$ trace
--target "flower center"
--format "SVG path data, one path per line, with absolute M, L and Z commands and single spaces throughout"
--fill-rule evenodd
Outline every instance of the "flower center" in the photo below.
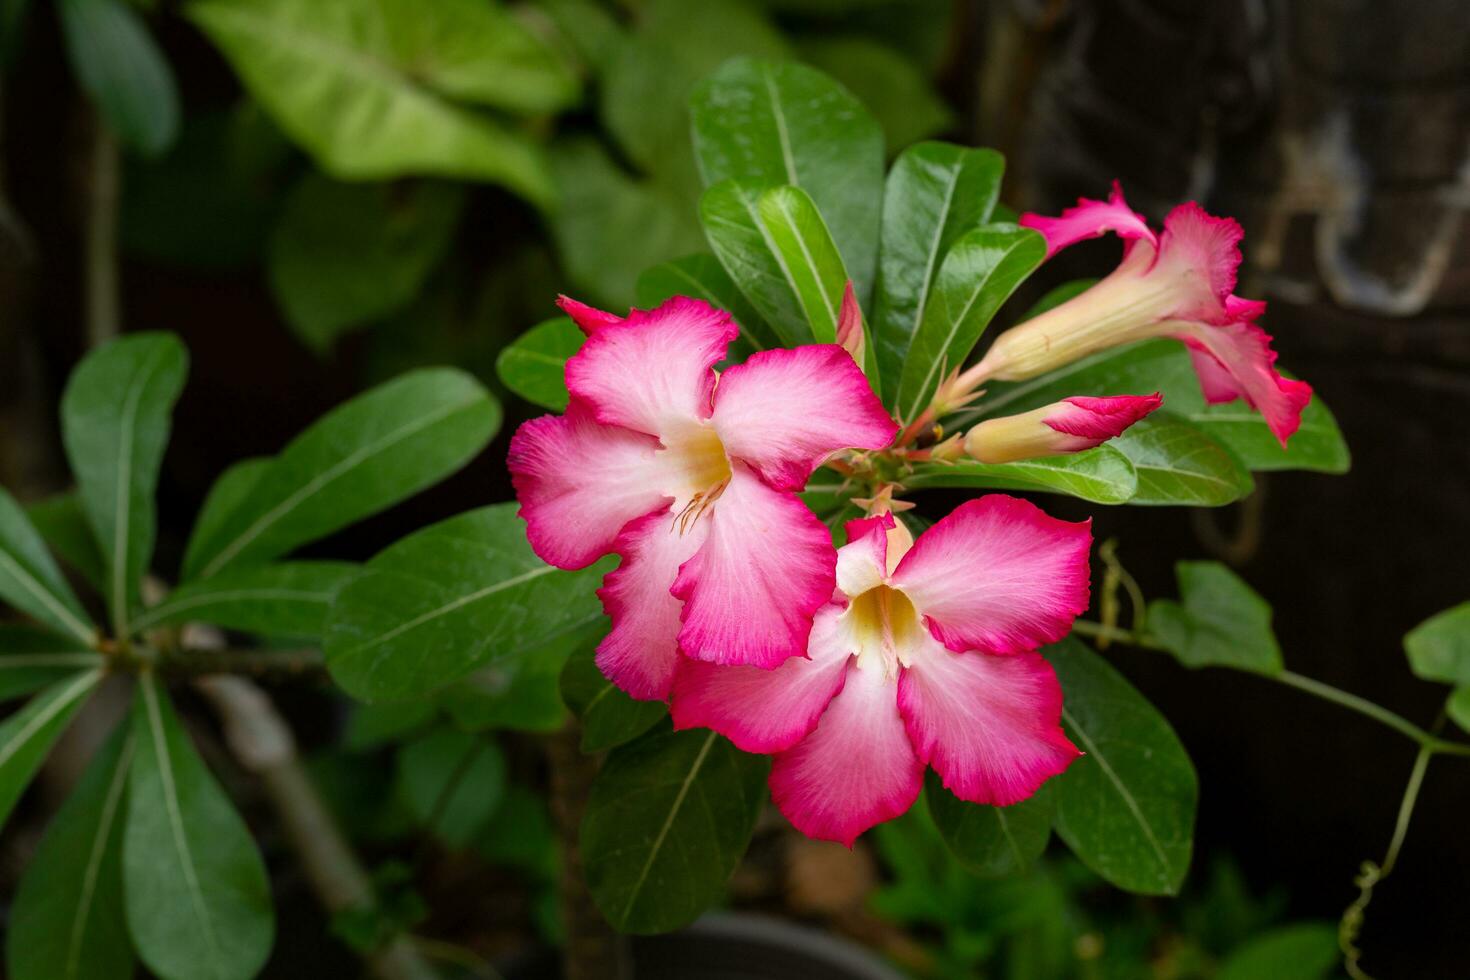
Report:
M 699 423 L 691 423 L 677 431 L 665 434 L 663 440 L 664 448 L 656 454 L 666 473 L 667 491 L 674 499 L 675 523 L 681 534 L 688 530 L 722 493 L 732 476 L 731 464 L 718 435 L 712 427 Z
M 853 640 L 858 648 L 859 666 L 879 666 L 889 678 L 897 677 L 898 667 L 908 667 L 911 653 L 922 640 L 922 626 L 914 606 L 903 592 L 886 585 L 878 585 L 852 599 L 847 614 Z

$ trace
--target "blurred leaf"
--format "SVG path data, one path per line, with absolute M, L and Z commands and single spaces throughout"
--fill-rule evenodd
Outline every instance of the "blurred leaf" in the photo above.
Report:
M 311 153 L 325 172 L 342 180 L 370 180 L 416 174 L 498 182 L 541 206 L 550 202 L 552 191 L 541 153 L 529 137 L 459 102 L 475 102 L 516 111 L 547 112 L 566 106 L 577 98 L 577 80 L 551 49 L 498 6 L 477 0 L 443 0 L 426 6 L 411 0 L 382 0 L 366 5 L 350 0 L 196 0 L 185 12 L 229 58 L 245 85 L 291 137 Z
M 1328 922 L 1302 922 L 1278 928 L 1254 939 L 1232 954 L 1220 967 L 1215 980 L 1320 980 L 1332 975 L 1340 957 L 1337 926 Z
M 256 489 L 270 471 L 275 461 L 274 457 L 256 457 L 242 460 L 230 465 L 212 484 L 196 518 L 187 547 L 182 575 L 186 579 L 190 577 L 190 567 L 196 560 L 196 550 L 206 541 L 229 532 L 229 523 L 235 512 Z
M 86 648 L 74 639 L 24 625 L 14 624 L 0 624 L 0 700 L 7 700 L 30 694 L 84 669 L 102 667 L 104 663 L 102 655 Z
M 1222 666 L 1273 676 L 1283 670 L 1282 656 L 1271 626 L 1272 606 L 1227 567 L 1217 562 L 1178 562 L 1175 567 L 1182 602 L 1158 599 L 1150 604 L 1147 619 L 1149 631 L 1187 667 Z
M 1060 493 L 1103 504 L 1117 504 L 1129 501 L 1137 490 L 1138 479 L 1131 462 L 1119 451 L 1106 444 L 1084 452 L 1001 464 L 985 464 L 969 460 L 949 464 L 915 463 L 914 472 L 902 480 L 904 486 L 911 489 L 934 487 L 973 487 L 1038 491 Z
M 496 373 L 507 388 L 534 404 L 558 412 L 565 412 L 569 399 L 565 381 L 565 362 L 580 349 L 586 337 L 567 316 L 543 321 L 503 348 L 496 361 Z
M 59 0 L 58 7 L 69 59 L 81 85 L 94 100 L 110 128 L 123 143 L 148 156 L 159 156 L 173 143 L 179 129 L 179 98 L 172 72 L 136 10 L 122 0 Z
M 513 501 L 468 512 L 413 533 L 371 559 L 364 574 L 344 588 L 333 607 L 323 647 L 334 679 L 353 696 L 366 701 L 403 699 L 425 695 L 487 664 L 548 643 L 565 634 L 599 621 L 603 614 L 593 589 L 611 564 L 607 560 L 577 572 L 564 572 L 542 562 L 531 550 Z
M 1055 827 L 1065 842 L 1089 868 L 1120 888 L 1143 894 L 1177 894 L 1189 867 L 1198 790 L 1196 773 L 1187 753 L 1166 720 L 1112 667 L 1073 638 L 1047 648 L 1046 656 L 1056 669 L 1064 691 L 1063 721 L 1069 737 L 1084 754 L 1050 784 L 1056 805 Z
M 597 0 L 536 0 L 535 7 L 544 12 L 586 66 L 602 71 L 614 55 L 623 37 L 622 29 L 612 12 Z
M 26 508 L 26 515 L 52 551 L 82 576 L 99 594 L 103 593 L 105 576 L 104 560 L 77 493 L 71 490 L 33 503 Z
M 186 551 L 184 579 L 207 578 L 230 566 L 265 562 L 385 509 L 458 470 L 484 447 L 499 427 L 502 411 L 482 385 L 469 375 L 451 368 L 417 370 L 374 388 L 327 413 L 297 437 L 267 465 L 256 463 L 225 473 L 231 484 L 213 489 Z
M 23 38 L 26 18 L 29 12 L 30 0 L 0 0 L 0 68 L 9 68 L 21 47 L 20 43 Z
M 172 409 L 186 381 L 188 358 L 182 344 L 170 333 L 144 333 L 121 336 L 88 354 L 72 373 L 62 399 L 61 414 L 65 449 L 78 485 L 78 493 L 105 561 L 106 600 L 117 635 L 128 636 L 130 615 L 139 602 L 140 583 L 152 557 L 156 529 L 155 494 L 163 455 L 168 443 Z
M 997 201 L 1005 160 L 992 150 L 966 148 L 947 143 L 929 142 L 910 147 L 900 155 L 889 174 L 884 195 L 880 268 L 872 315 L 885 403 L 895 405 L 904 365 L 942 263 L 956 241 L 987 222 Z
M 1107 443 L 1129 458 L 1137 474 L 1138 486 L 1131 504 L 1219 506 L 1247 496 L 1255 487 L 1251 475 L 1234 457 L 1199 428 L 1166 410 L 1157 412 L 1135 423 L 1119 437 Z
M 140 630 L 162 625 L 197 622 L 275 637 L 320 640 L 331 604 L 342 587 L 361 571 L 357 564 L 328 561 L 302 561 L 229 569 L 211 578 L 185 584 L 140 616 L 134 626 Z
M 442 730 L 421 737 L 401 748 L 397 756 L 397 779 L 409 808 L 424 828 L 453 849 L 463 849 L 480 834 L 499 805 L 505 790 L 505 761 L 498 747 L 486 736 Z
M 313 173 L 302 178 L 292 190 L 270 240 L 267 265 L 272 291 L 296 334 L 313 350 L 323 351 L 343 332 L 399 310 L 417 295 L 430 273 L 449 247 L 465 198 L 464 188 L 441 180 L 405 185 L 353 185 L 338 183 Z
M 719 898 L 726 882 L 746 850 L 765 794 L 764 784 L 770 768 L 769 758 L 742 753 L 720 735 L 702 730 L 676 732 L 661 730 L 612 751 L 594 782 L 580 837 L 587 884 L 598 907 L 618 931 L 628 933 L 666 932 L 691 922 Z
M 131 716 L 136 749 L 129 779 L 127 817 L 123 846 L 123 877 L 128 925 L 135 949 L 149 969 L 165 980 L 232 980 L 253 977 L 265 963 L 273 944 L 275 925 L 268 878 L 261 857 L 242 819 L 200 759 L 154 674 L 141 673 Z
M 971 872 L 986 877 L 1000 877 L 1026 871 L 1044 852 L 1050 837 L 1054 808 L 1049 791 L 1046 787 L 1025 801 L 1006 807 L 975 804 L 961 800 L 944 787 L 936 772 L 931 770 L 926 773 L 925 797 L 930 815 L 950 852 Z
M 1457 688 L 1447 701 L 1446 710 L 1449 717 L 1464 731 L 1470 732 L 1470 685 L 1464 685 Z
M 0 486 L 0 597 L 22 612 L 80 642 L 83 647 L 90 647 L 97 638 L 95 628 L 49 553 L 42 539 L 9 492 Z
M 52 747 L 103 676 L 103 670 L 93 669 L 58 681 L 35 696 L 19 710 L 0 722 L 0 827 L 4 826 L 19 799 Z
M 569 656 L 560 676 L 560 692 L 567 706 L 578 716 L 581 730 L 580 747 L 582 752 L 591 754 L 615 747 L 636 738 L 661 720 L 669 712 L 666 702 L 635 700 L 609 681 L 595 663 L 596 643 L 587 643 Z
M 1434 615 L 1409 632 L 1404 638 L 1404 647 L 1414 674 L 1422 679 L 1460 685 L 1470 684 L 1470 602 L 1466 602 Z
M 878 244 L 883 178 L 883 134 L 876 121 L 852 95 L 826 75 L 803 65 L 738 58 L 728 61 L 691 96 L 695 152 L 706 187 L 731 178 L 746 178 L 769 185 L 791 184 L 806 190 L 822 215 L 856 285 L 859 300 L 865 303 L 871 294 Z M 731 270 L 737 284 L 742 279 Z
M 745 298 L 716 257 L 706 253 L 698 253 L 664 263 L 643 272 L 637 280 L 636 302 L 639 307 L 647 309 L 655 307 L 675 296 L 687 296 L 703 300 L 718 308 L 731 313 L 740 329 L 740 338 L 732 348 L 732 359 L 741 359 L 751 351 L 778 346 L 778 340 L 770 328 Z
M 399 741 L 422 730 L 438 716 L 437 706 L 433 702 L 421 700 L 369 705 L 354 703 L 343 734 L 342 743 L 347 748 L 360 751 Z
M 878 120 L 885 134 L 888 153 L 892 155 L 916 142 L 948 128 L 953 124 L 953 114 L 915 64 L 885 44 L 861 36 L 816 37 L 803 42 L 800 48 L 802 59 L 832 76 L 856 95 Z
M 121 874 L 121 817 L 134 745 L 129 726 L 121 724 L 93 758 L 69 797 L 52 819 L 17 888 L 6 937 L 7 968 L 11 980 L 101 980 L 133 976 L 134 958 L 125 920 Z
M 1046 257 L 1045 239 L 1035 231 L 1011 225 L 989 225 L 968 232 L 954 242 L 941 263 L 902 366 L 901 379 L 893 407 L 897 418 L 908 422 L 918 418 L 946 376 L 962 367 L 984 330 L 1001 306 Z
M 548 733 L 559 730 L 567 721 L 567 711 L 559 691 L 559 678 L 569 654 L 590 642 L 586 630 L 560 637 L 546 645 L 499 659 L 446 688 L 439 696 L 440 705 L 458 729 L 472 731 L 503 729 Z
M 547 805 L 541 794 L 520 785 L 510 785 L 504 795 L 504 799 L 488 825 L 475 842 L 479 855 L 491 864 L 519 868 L 537 879 L 548 880 L 554 878 L 559 863 L 555 835 Z

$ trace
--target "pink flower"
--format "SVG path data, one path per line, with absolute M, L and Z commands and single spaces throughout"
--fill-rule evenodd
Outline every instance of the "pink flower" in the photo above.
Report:
M 1017 415 L 989 419 L 972 428 L 964 438 L 964 452 L 982 463 L 995 464 L 1088 450 L 1119 435 L 1130 426 L 1158 408 L 1162 402 L 1162 396 L 1156 392 L 1147 396 L 1072 397 Z
M 814 468 L 841 448 L 884 448 L 897 430 L 848 353 L 832 344 L 760 352 L 717 376 L 713 369 L 738 333 L 731 316 L 698 300 L 677 296 L 652 311 L 633 311 L 624 319 L 564 300 L 562 305 L 590 334 L 565 369 L 571 401 L 565 415 L 530 419 L 513 436 L 508 461 L 533 550 L 544 560 L 563 569 L 580 568 L 613 551 L 623 559 L 599 592 L 613 623 L 596 659 L 606 675 L 635 698 L 666 698 L 679 652 L 710 662 L 771 668 L 805 651 L 813 615 L 832 595 L 836 559 L 828 530 L 796 497 Z
M 1000 335 L 979 365 L 962 376 L 969 389 L 984 380 L 1024 380 L 1106 348 L 1154 337 L 1171 337 L 1187 344 L 1206 400 L 1214 404 L 1241 398 L 1260 413 L 1283 446 L 1299 426 L 1300 416 L 1312 396 L 1309 384 L 1284 378 L 1275 370 L 1271 339 L 1254 321 L 1264 312 L 1265 303 L 1234 296 L 1242 230 L 1233 219 L 1211 217 L 1193 202 L 1178 206 L 1166 217 L 1162 233 L 1156 236 L 1141 216 L 1129 209 L 1116 183 L 1108 202 L 1083 200 L 1057 218 L 1026 214 L 1019 221 L 1046 236 L 1049 255 L 1077 241 L 1113 231 L 1126 241 L 1123 261 L 1113 273 L 1083 293 Z
M 672 702 L 675 728 L 709 727 L 729 737 L 742 750 L 776 755 L 770 780 L 774 801 L 795 827 L 810 836 L 851 844 L 862 831 L 905 812 L 919 793 L 924 767 L 931 764 L 954 794 L 975 803 L 1010 805 L 1028 797 L 1079 754 L 1059 726 L 1063 695 L 1053 670 L 1034 649 L 1062 638 L 1088 603 L 1090 525 L 1059 522 L 1027 502 L 1004 495 L 990 495 L 965 503 L 914 541 L 889 514 L 848 523 L 848 544 L 838 551 L 836 595 L 816 616 L 806 658 L 792 658 L 773 671 L 681 661 Z

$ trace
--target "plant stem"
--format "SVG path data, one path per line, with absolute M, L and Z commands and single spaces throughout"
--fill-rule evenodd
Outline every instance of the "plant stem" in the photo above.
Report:
M 1084 635 L 1116 641 L 1144 649 L 1164 651 L 1163 646 L 1148 636 L 1123 628 L 1085 620 L 1076 620 L 1073 625 L 1073 631 Z
M 157 665 L 159 673 L 166 676 L 195 676 L 219 674 L 244 674 L 256 676 L 316 676 L 325 674 L 325 662 L 320 649 L 207 649 L 189 648 L 160 654 Z

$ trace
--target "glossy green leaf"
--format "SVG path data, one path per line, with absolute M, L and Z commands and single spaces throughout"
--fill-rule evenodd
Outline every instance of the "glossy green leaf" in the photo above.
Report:
M 134 747 L 129 726 L 122 725 L 96 754 L 66 801 L 52 819 L 17 888 L 6 937 L 7 968 L 11 980 L 106 980 L 133 976 L 134 957 L 126 926 L 122 891 L 121 846 L 125 795 Z
M 498 747 L 489 737 L 440 729 L 403 746 L 397 754 L 397 782 L 411 811 L 424 828 L 452 848 L 463 848 L 472 842 L 489 822 L 505 793 L 506 763 Z
M 465 197 L 462 186 L 440 181 L 387 185 L 343 184 L 310 172 L 293 187 L 270 240 L 267 255 L 267 272 L 272 291 L 297 336 L 316 351 L 325 350 L 341 333 L 401 310 L 414 298 L 449 247 Z
M 1231 954 L 1221 965 L 1215 976 L 1216 980 L 1321 980 L 1333 976 L 1341 955 L 1338 944 L 1338 926 L 1329 922 L 1303 922 L 1280 927 L 1255 937 Z
M 665 932 L 688 924 L 717 900 L 750 841 L 765 793 L 764 786 L 771 765 L 766 757 L 743 753 L 718 734 L 700 729 L 678 732 L 660 730 L 612 751 L 595 781 L 581 829 L 580 841 L 587 883 L 596 905 L 617 931 L 632 933 Z
M 1407 634 L 1403 642 L 1413 673 L 1422 679 L 1461 685 L 1470 684 L 1470 602 L 1466 602 L 1432 616 Z
M 195 750 L 157 679 L 149 672 L 141 675 L 131 718 L 136 748 L 129 779 L 126 825 L 123 841 L 123 879 L 129 932 L 138 955 L 151 971 L 165 980 L 242 980 L 257 975 L 273 945 L 275 926 L 269 883 L 263 861 L 244 823 Z
M 577 572 L 564 572 L 544 563 L 532 553 L 513 502 L 474 510 L 431 526 L 395 543 L 368 563 L 366 572 L 343 589 L 332 609 L 323 647 L 333 678 L 352 695 L 366 701 L 410 698 L 436 690 L 495 660 L 514 656 L 601 621 L 602 611 L 594 590 L 611 563 L 604 561 Z
M 1167 721 L 1115 669 L 1074 639 L 1047 648 L 1046 655 L 1057 671 L 1064 693 L 1063 723 L 1070 738 L 1084 754 L 1050 783 L 1056 806 L 1055 827 L 1065 842 L 1088 867 L 1120 888 L 1143 894 L 1177 894 L 1189 867 L 1199 786 L 1193 764 Z
M 79 671 L 103 666 L 103 655 L 86 648 L 75 639 L 25 625 L 0 624 L 0 700 L 7 700 L 33 693 Z
M 411 0 L 382 0 L 366 5 L 348 0 L 325 0 L 304 4 L 289 0 L 201 0 L 190 5 L 187 14 L 227 56 L 246 87 L 294 140 L 310 152 L 325 172 L 343 180 L 369 180 L 420 174 L 498 182 L 538 204 L 549 203 L 553 193 L 540 150 L 527 135 L 459 103 L 472 102 L 518 111 L 545 112 L 565 106 L 577 97 L 577 84 L 567 65 L 535 35 L 495 4 L 473 0 L 443 0 L 426 6 Z
M 17 609 L 89 647 L 96 639 L 96 631 L 47 549 L 41 538 L 13 497 L 0 486 L 0 598 Z
M 507 388 L 534 404 L 558 412 L 564 412 L 570 398 L 565 383 L 565 362 L 580 349 L 586 337 L 568 317 L 558 317 L 542 322 L 523 334 L 501 351 L 496 360 L 497 375 Z
M 796 185 L 808 192 L 823 217 L 856 285 L 860 302 L 869 298 L 874 277 L 883 189 L 883 133 L 871 114 L 843 87 L 819 71 L 803 65 L 736 58 L 727 62 L 691 95 L 695 153 L 706 187 L 736 177 L 771 185 Z
M 1464 731 L 1470 732 L 1470 683 L 1456 688 L 1447 701 L 1446 711 L 1450 719 Z
M 158 156 L 172 144 L 178 133 L 180 112 L 178 91 L 170 67 L 134 7 L 123 0 L 59 0 L 58 9 L 70 62 L 80 84 L 94 100 L 110 128 L 123 143 L 148 156 Z
M 197 572 L 200 562 L 200 553 L 207 543 L 229 532 L 229 525 L 235 512 L 256 489 L 269 472 L 275 461 L 274 457 L 255 457 L 239 461 L 231 465 L 218 477 L 208 492 L 197 516 L 186 549 L 182 576 L 186 579 Z
M 1117 504 L 1129 501 L 1137 491 L 1138 479 L 1131 462 L 1121 452 L 1106 444 L 1084 452 L 1001 464 L 984 464 L 970 459 L 947 465 L 932 463 L 915 463 L 914 472 L 903 479 L 904 486 L 911 489 L 935 487 L 968 487 L 1024 490 L 1060 493 L 1103 504 Z
M 700 199 L 699 214 L 710 246 L 734 283 L 772 330 L 780 346 L 795 346 L 812 341 L 811 331 L 792 281 L 760 216 L 760 196 L 769 188 L 765 180 L 725 180 L 709 188 Z
M 1037 232 L 1012 225 L 989 225 L 966 233 L 952 245 L 944 258 L 924 306 L 923 313 L 904 362 L 894 409 L 900 419 L 913 420 L 922 413 L 945 376 L 963 366 L 987 325 L 1004 302 L 1046 257 L 1045 239 Z
M 639 276 L 636 295 L 637 306 L 648 310 L 675 296 L 687 296 L 703 300 L 718 308 L 731 313 L 740 329 L 740 339 L 731 355 L 778 346 L 778 340 L 764 320 L 749 303 L 716 257 L 706 253 L 698 253 L 664 263 L 647 270 Z
M 342 587 L 360 572 L 360 565 L 329 561 L 302 561 L 228 569 L 210 578 L 185 584 L 137 618 L 137 629 L 190 622 L 208 623 L 230 629 L 273 636 L 315 640 L 322 636 L 331 604 Z
M 846 87 L 871 111 L 883 130 L 889 155 L 950 127 L 953 121 L 952 112 L 914 62 L 885 44 L 861 36 L 816 37 L 803 42 L 799 49 L 804 61 L 829 74 Z
M 595 643 L 587 643 L 569 657 L 560 675 L 560 689 L 563 700 L 578 717 L 581 731 L 580 748 L 585 753 L 595 753 L 623 744 L 641 735 L 667 715 L 668 707 L 665 702 L 635 700 L 613 684 L 595 664 Z
M 0 724 L 0 827 L 4 826 L 19 799 L 52 747 L 103 676 L 102 669 L 93 669 L 58 681 L 38 694 Z
M 879 274 L 872 315 L 885 403 L 894 404 L 911 343 L 919 328 L 930 293 L 946 255 L 958 239 L 988 222 L 997 199 L 1004 170 L 1004 159 L 992 150 L 967 148 L 941 142 L 926 142 L 908 148 L 900 155 L 889 174 L 884 195 Z
M 1255 487 L 1251 475 L 1234 456 L 1197 427 L 1167 411 L 1158 411 L 1135 424 L 1108 444 L 1129 458 L 1137 474 L 1138 486 L 1131 504 L 1218 506 L 1242 498 Z
M 929 812 L 944 842 L 954 856 L 972 873 L 986 877 L 1001 877 L 1026 871 L 1044 852 L 1050 838 L 1054 807 L 1049 790 L 1045 787 L 1027 800 L 1005 807 L 976 804 L 963 801 L 945 789 L 937 773 L 930 769 L 926 774 L 925 797 Z
M 173 405 L 184 387 L 188 357 L 181 343 L 172 334 L 148 333 L 126 335 L 93 351 L 74 369 L 63 396 L 61 410 L 64 441 L 82 503 L 105 562 L 106 600 L 116 634 L 128 636 L 130 618 L 139 601 L 140 582 L 151 560 L 156 530 L 155 494 L 161 462 L 168 442 Z
M 26 507 L 26 515 L 51 550 L 86 580 L 100 595 L 105 589 L 105 562 L 77 493 L 68 491 L 33 503 Z
M 1155 638 L 1188 667 L 1223 666 L 1272 676 L 1283 671 L 1282 655 L 1271 627 L 1272 607 L 1236 574 L 1219 562 L 1178 562 L 1175 567 L 1181 601 L 1155 600 L 1148 608 L 1148 628 Z
M 462 371 L 442 368 L 414 371 L 379 386 L 334 409 L 298 436 L 266 467 L 253 463 L 233 476 L 231 485 L 213 490 L 185 555 L 185 579 L 208 578 L 230 566 L 265 562 L 395 504 L 457 470 L 482 449 L 500 426 L 501 409 L 479 382 Z M 231 499 L 216 502 L 215 493 Z
M 835 343 L 837 320 L 848 278 L 846 270 L 824 222 L 808 194 L 799 187 L 783 186 L 763 191 L 758 204 L 759 218 L 786 280 L 797 300 L 811 335 L 817 343 Z

